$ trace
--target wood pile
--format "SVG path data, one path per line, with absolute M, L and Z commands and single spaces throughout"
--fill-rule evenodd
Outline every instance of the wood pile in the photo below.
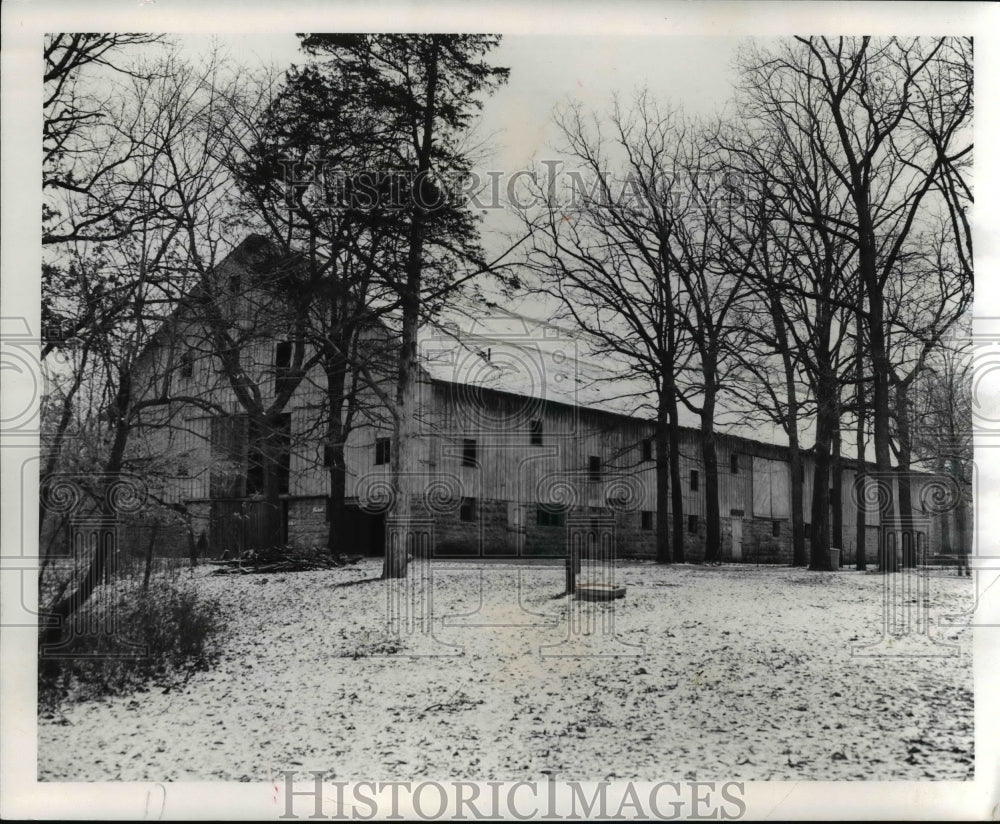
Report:
M 335 568 L 339 568 L 357 563 L 363 559 L 363 555 L 349 555 L 342 553 L 336 556 L 331 556 L 328 551 L 315 547 L 308 548 L 290 547 L 278 547 L 269 549 L 244 551 L 236 557 L 207 561 L 208 564 L 218 567 L 213 574 L 242 574 L 291 572 Z

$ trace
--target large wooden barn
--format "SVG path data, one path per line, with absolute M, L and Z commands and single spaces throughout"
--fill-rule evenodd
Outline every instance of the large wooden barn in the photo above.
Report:
M 564 553 L 568 525 L 585 518 L 612 525 L 616 552 L 620 557 L 654 557 L 656 529 L 653 416 L 637 388 L 620 380 L 620 371 L 589 356 L 580 339 L 556 325 L 485 307 L 422 330 L 419 346 L 417 473 L 404 481 L 430 526 L 436 556 L 526 558 Z M 253 468 L 253 437 L 245 413 L 196 322 L 179 313 L 169 319 L 141 360 L 136 384 L 160 387 L 156 374 L 169 375 L 174 395 L 212 399 L 214 411 L 193 402 L 149 413 L 134 452 L 136 460 L 160 467 L 157 497 L 187 512 L 194 536 L 204 533 L 213 555 L 274 541 L 257 529 L 260 501 Z M 806 451 L 802 478 L 790 476 L 787 444 L 773 427 L 761 430 L 720 420 L 717 440 L 724 561 L 771 563 L 791 562 L 791 484 L 802 483 L 808 520 L 813 478 L 812 458 Z M 326 545 L 329 489 L 328 448 L 319 420 L 325 395 L 324 375 L 317 369 L 297 387 L 281 417 L 285 431 L 279 540 L 305 545 Z M 355 551 L 376 556 L 384 552 L 387 489 L 393 448 L 389 416 L 372 393 L 346 439 L 348 529 Z M 704 474 L 697 427 L 684 427 L 680 454 L 687 561 L 703 559 L 705 526 Z M 241 357 L 264 399 L 279 386 L 289 355 L 279 316 L 273 324 L 245 323 L 235 300 L 233 323 L 256 326 Z M 844 526 L 843 563 L 855 556 L 856 461 L 845 459 L 840 500 Z M 239 282 L 264 265 L 259 242 L 246 241 L 215 270 L 220 281 Z M 873 504 L 867 511 L 867 556 L 873 560 L 879 543 L 879 513 Z M 955 513 L 936 514 L 927 530 L 928 552 L 938 552 L 942 519 L 955 519 Z M 160 537 L 187 546 L 187 530 L 163 530 Z M 918 481 L 913 501 L 922 501 Z

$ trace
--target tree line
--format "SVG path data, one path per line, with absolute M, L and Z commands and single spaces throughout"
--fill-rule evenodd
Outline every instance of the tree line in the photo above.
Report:
M 860 474 L 871 442 L 877 470 L 869 480 L 886 521 L 898 518 L 904 528 L 912 520 L 911 462 L 934 454 L 915 449 L 914 431 L 928 425 L 915 417 L 914 404 L 929 370 L 947 361 L 955 327 L 966 317 L 972 297 L 971 185 L 972 41 L 966 38 L 802 37 L 768 50 L 750 43 L 739 54 L 740 83 L 733 113 L 706 123 L 664 107 L 644 91 L 602 113 L 568 105 L 557 116 L 565 163 L 578 171 L 569 195 L 538 185 L 530 206 L 520 209 L 523 230 L 531 240 L 527 263 L 534 288 L 556 299 L 564 317 L 589 334 L 596 351 L 613 354 L 651 389 L 636 400 L 656 414 L 658 558 L 683 560 L 683 519 L 678 458 L 680 406 L 698 415 L 706 502 L 706 560 L 717 560 L 722 549 L 715 435 L 720 399 L 752 420 L 767 419 L 781 427 L 789 439 L 794 562 L 828 570 L 830 546 L 844 546 L 841 493 L 844 452 L 854 451 Z M 807 445 L 815 461 L 811 503 L 803 500 L 800 454 Z M 855 525 L 859 568 L 866 567 L 864 506 Z M 879 557 L 880 568 L 893 569 L 894 557 Z M 807 430 L 814 443 L 801 444 Z

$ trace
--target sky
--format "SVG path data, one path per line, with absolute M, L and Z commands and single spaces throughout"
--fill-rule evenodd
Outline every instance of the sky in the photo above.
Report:
M 626 100 L 639 88 L 647 87 L 661 104 L 676 105 L 692 116 L 710 117 L 723 109 L 731 99 L 736 78 L 733 62 L 741 38 L 729 37 L 589 35 L 508 34 L 489 58 L 493 64 L 510 68 L 510 80 L 487 101 L 477 130 L 480 136 L 488 137 L 495 150 L 488 160 L 490 167 L 512 172 L 522 168 L 533 158 L 542 159 L 557 137 L 552 122 L 553 109 L 574 100 L 595 111 L 606 110 L 616 93 Z M 248 66 L 273 64 L 279 67 L 306 62 L 293 34 L 253 35 L 177 36 L 190 54 L 206 53 L 214 39 L 237 61 Z
M 469 143 L 480 147 L 477 169 L 485 180 L 487 171 L 503 172 L 505 181 L 534 162 L 558 158 L 559 133 L 552 116 L 556 109 L 575 101 L 594 114 L 608 111 L 617 95 L 625 104 L 641 89 L 647 89 L 661 107 L 677 109 L 687 116 L 710 119 L 724 111 L 731 102 L 737 77 L 734 62 L 739 46 L 746 38 L 719 36 L 678 36 L 582 34 L 514 34 L 505 35 L 499 47 L 487 57 L 492 64 L 511 68 L 508 83 L 487 99 Z M 306 61 L 293 34 L 252 34 L 177 36 L 178 45 L 190 56 L 205 54 L 217 43 L 234 63 L 254 67 L 272 65 L 280 69 Z M 499 209 L 483 212 L 482 240 L 490 258 L 498 257 L 508 246 L 507 234 L 518 230 L 517 221 Z M 538 297 L 508 301 L 508 308 L 537 316 L 551 310 L 538 307 Z M 482 286 L 493 300 L 501 299 L 487 282 Z

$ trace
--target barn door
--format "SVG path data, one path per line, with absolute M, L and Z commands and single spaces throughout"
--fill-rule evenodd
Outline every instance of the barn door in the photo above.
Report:
M 732 546 L 732 560 L 737 561 L 742 560 L 743 530 L 743 521 L 741 517 L 731 517 L 731 524 Z
M 526 530 L 526 505 L 518 502 L 508 502 L 507 507 L 508 523 L 507 521 L 508 545 L 511 553 L 520 556 L 524 553 Z

